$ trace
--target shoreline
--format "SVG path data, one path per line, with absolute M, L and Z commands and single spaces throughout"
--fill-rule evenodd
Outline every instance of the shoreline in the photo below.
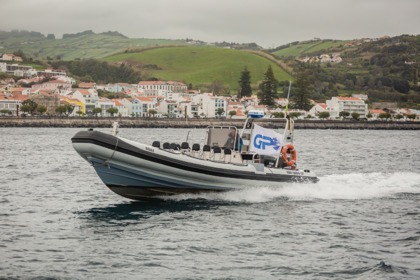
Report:
M 0 127 L 47 127 L 68 128 L 72 127 L 89 128 L 112 128 L 113 122 L 118 121 L 120 126 L 126 128 L 204 128 L 210 126 L 235 126 L 241 129 L 244 123 L 244 119 L 222 119 L 210 118 L 206 119 L 196 118 L 189 119 L 153 118 L 121 118 L 117 117 L 111 118 L 104 118 L 100 117 L 96 118 L 78 117 L 22 117 L 18 118 L 14 117 L 0 117 Z M 335 120 L 295 120 L 295 129 L 349 129 L 390 130 L 420 130 L 420 122 L 408 121 L 381 121 L 377 120 L 373 121 Z M 274 128 L 283 128 L 285 124 L 285 119 L 257 119 L 256 122 L 264 124 L 265 127 Z

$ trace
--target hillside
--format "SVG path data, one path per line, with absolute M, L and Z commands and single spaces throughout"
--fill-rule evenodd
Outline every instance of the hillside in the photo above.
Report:
M 214 82 L 220 82 L 232 89 L 237 88 L 240 75 L 246 65 L 251 74 L 251 82 L 255 88 L 258 81 L 263 80 L 263 75 L 266 71 L 269 64 L 272 66 L 275 76 L 279 80 L 289 80 L 293 78 L 275 63 L 267 59 L 256 54 L 244 51 L 212 47 L 189 47 L 165 47 L 148 49 L 140 52 L 126 53 L 111 56 L 104 59 L 106 61 L 112 63 L 124 63 L 129 64 L 141 71 L 144 78 L 150 78 L 152 77 L 165 80 L 173 80 L 182 81 L 188 84 L 190 83 L 194 86 L 201 85 L 208 85 Z
M 100 58 L 129 49 L 140 49 L 146 47 L 161 45 L 185 45 L 188 43 L 184 40 L 148 39 L 141 38 L 139 39 L 131 39 L 117 32 L 107 32 L 97 34 L 91 31 L 87 31 L 75 34 L 64 34 L 62 39 L 55 39 L 53 35 L 49 35 L 45 36 L 39 32 L 19 31 L 5 32 L 0 30 L 0 52 L 5 53 L 12 53 L 21 50 L 27 56 L 35 60 L 59 59 L 66 60 L 96 58 Z
M 318 52 L 331 52 L 332 50 L 336 50 L 341 48 L 349 41 L 333 40 L 311 40 L 313 41 L 295 42 L 291 43 L 277 48 L 271 51 L 275 56 L 282 58 L 295 58 Z
M 317 40 L 302 42 L 296 42 L 271 50 L 272 54 L 279 58 L 296 71 L 304 71 L 308 79 L 313 86 L 312 91 L 312 98 L 322 101 L 336 95 L 348 96 L 355 93 L 361 93 L 369 95 L 369 102 L 382 101 L 398 102 L 403 106 L 420 108 L 419 64 L 420 58 L 420 36 L 402 35 L 391 38 L 387 37 L 376 39 L 360 39 L 348 41 Z M 320 55 L 332 56 L 334 53 L 342 60 L 339 62 L 320 62 Z M 308 62 L 299 62 L 305 59 L 312 59 Z

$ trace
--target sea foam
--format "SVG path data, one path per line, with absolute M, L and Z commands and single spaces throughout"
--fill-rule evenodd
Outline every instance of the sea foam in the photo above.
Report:
M 247 202 L 254 203 L 265 202 L 279 199 L 296 200 L 308 200 L 323 199 L 327 200 L 340 199 L 368 199 L 390 197 L 403 193 L 412 194 L 420 194 L 420 174 L 411 172 L 397 172 L 395 173 L 364 173 L 336 174 L 320 177 L 320 181 L 316 184 L 308 183 L 279 183 L 279 187 L 268 187 L 263 185 L 255 187 L 244 187 L 243 189 L 230 191 L 221 193 L 211 193 L 188 195 L 179 195 L 171 197 L 164 198 L 170 200 L 202 199 L 211 200 L 217 200 L 237 202 Z

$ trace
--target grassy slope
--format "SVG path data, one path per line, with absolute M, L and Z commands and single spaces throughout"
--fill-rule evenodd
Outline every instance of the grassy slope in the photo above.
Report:
M 25 37 L 13 38 L 0 42 L 0 46 L 3 47 L 2 52 L 6 53 L 21 50 L 27 55 L 36 59 L 44 60 L 48 57 L 55 59 L 58 55 L 64 60 L 69 60 L 91 58 L 100 58 L 129 49 L 137 49 L 159 45 L 166 45 L 185 44 L 185 41 L 179 40 L 149 39 L 129 39 L 117 36 L 113 36 L 102 34 L 91 34 L 79 36 L 74 38 L 58 39 L 53 40 Z
M 308 53 L 315 52 L 322 50 L 327 50 L 331 48 L 337 47 L 341 45 L 344 45 L 345 41 L 331 41 L 327 40 L 329 41 L 315 41 L 299 43 L 299 44 L 283 49 L 280 50 L 273 53 L 274 54 L 280 57 L 286 57 L 291 56 L 293 57 L 302 56 Z
M 127 61 L 131 64 L 154 64 L 163 70 L 158 70 L 148 71 L 149 75 L 165 80 L 173 80 L 182 81 L 195 85 L 206 84 L 210 84 L 214 81 L 220 81 L 227 85 L 232 89 L 237 89 L 241 73 L 246 65 L 251 74 L 251 81 L 254 87 L 258 81 L 263 80 L 263 75 L 266 71 L 269 64 L 272 66 L 275 76 L 279 80 L 289 80 L 293 78 L 276 64 L 262 57 L 248 52 L 235 50 L 210 47 L 189 47 L 172 47 L 151 49 L 143 52 L 122 54 L 105 58 L 106 61 L 111 62 Z

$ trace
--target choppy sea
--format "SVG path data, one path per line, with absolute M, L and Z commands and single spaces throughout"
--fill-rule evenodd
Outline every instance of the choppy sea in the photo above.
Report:
M 188 195 L 169 197 L 160 202 L 134 202 L 114 194 L 99 179 L 91 166 L 73 150 L 70 139 L 80 129 L 68 128 L 0 128 L 0 279 L 420 279 L 420 131 L 324 130 L 298 130 L 295 135 L 299 167 L 316 171 L 321 180 L 316 184 L 285 183 L 273 189 L 262 185 L 242 190 L 216 194 Z M 189 129 L 135 129 L 121 128 L 119 136 L 148 143 L 154 140 L 184 141 Z M 199 135 L 204 131 L 194 130 Z

